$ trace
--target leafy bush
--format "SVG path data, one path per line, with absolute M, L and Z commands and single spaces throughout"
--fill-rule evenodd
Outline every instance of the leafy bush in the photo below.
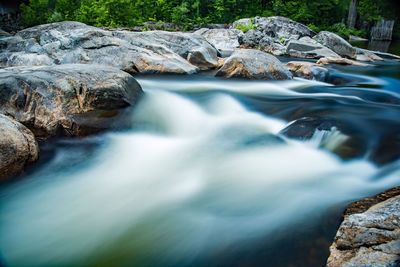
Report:
M 317 33 L 321 31 L 320 27 L 317 26 L 311 23 L 307 25 L 310 29 L 316 33 Z
M 235 28 L 239 30 L 240 30 L 245 33 L 250 30 L 255 29 L 256 29 L 256 25 L 251 22 L 250 24 L 240 24 L 236 25 L 236 27 Z
M 327 28 L 327 30 L 335 33 L 346 39 L 348 39 L 350 35 L 358 36 L 359 37 L 366 38 L 367 36 L 367 32 L 364 30 L 358 30 L 353 28 L 349 28 L 343 23 L 337 23 Z
M 20 8 L 22 15 L 22 21 L 23 25 L 27 27 L 36 25 L 44 23 L 46 23 L 50 14 L 48 7 L 48 0 L 30 0 L 29 5 L 21 4 Z

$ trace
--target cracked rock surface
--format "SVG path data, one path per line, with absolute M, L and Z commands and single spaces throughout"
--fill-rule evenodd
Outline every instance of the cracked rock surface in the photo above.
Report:
M 344 219 L 336 235 L 335 240 L 330 249 L 330 256 L 327 263 L 327 267 L 365 267 L 369 266 L 384 267 L 391 267 L 400 266 L 400 188 L 395 188 L 371 198 L 368 198 L 354 203 L 346 210 Z
M 0 70 L 0 113 L 10 116 L 33 131 L 36 137 L 41 137 L 45 138 L 59 134 L 76 136 L 87 134 L 111 125 L 111 123 L 124 108 L 133 105 L 142 94 L 141 87 L 130 74 L 110 66 L 87 64 L 66 64 L 62 65 L 34 67 L 13 67 Z
M 37 160 L 38 156 L 38 145 L 32 132 L 24 126 L 11 118 L 7 116 L 0 114 L 0 182 L 1 182 L 12 176 L 20 173 L 29 164 Z

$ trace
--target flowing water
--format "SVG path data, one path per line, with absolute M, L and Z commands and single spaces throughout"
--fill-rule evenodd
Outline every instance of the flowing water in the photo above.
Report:
M 297 79 L 292 81 L 270 82 L 241 81 L 217 79 L 206 74 L 191 76 L 137 77 L 146 94 L 131 114 L 130 126 L 81 139 L 56 139 L 41 145 L 42 155 L 40 163 L 19 180 L 0 186 L 0 256 L 5 266 L 248 266 L 323 266 L 329 253 L 328 248 L 339 224 L 342 211 L 347 203 L 400 184 L 400 68 L 398 63 L 384 63 L 369 67 L 337 67 L 330 72 L 329 84 Z

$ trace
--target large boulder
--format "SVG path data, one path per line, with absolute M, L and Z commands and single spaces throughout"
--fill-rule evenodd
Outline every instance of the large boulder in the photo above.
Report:
M 265 35 L 259 30 L 249 30 L 243 35 L 239 37 L 239 42 L 243 48 L 255 48 L 278 56 L 282 55 L 286 53 L 286 47 L 282 44 L 278 42 L 273 38 L 267 35 Z
M 340 56 L 330 49 L 314 41 L 314 43 L 311 38 L 307 37 L 308 38 L 303 38 L 299 40 L 290 40 L 286 48 L 286 53 L 292 57 L 303 58 L 310 58 L 317 59 L 321 58 L 326 57 L 340 58 Z
M 298 77 L 308 79 L 310 80 L 325 81 L 328 75 L 328 70 L 325 68 L 315 63 L 302 61 L 291 61 L 286 64 L 286 67 L 290 70 L 294 77 Z
M 327 264 L 328 267 L 365 267 L 369 266 L 390 267 L 400 266 L 400 188 L 395 188 L 373 197 L 365 199 L 354 203 L 346 210 L 344 219 L 336 235 L 335 240 L 330 249 L 330 254 Z
M 345 40 L 336 34 L 331 32 L 326 31 L 322 31 L 317 34 L 317 35 L 313 37 L 313 39 L 332 50 L 336 53 L 341 56 L 350 58 L 355 59 L 356 57 L 356 49 L 350 44 Z
M 239 37 L 239 42 L 243 48 L 254 48 L 262 50 L 275 55 L 282 55 L 286 53 L 285 45 L 291 40 L 297 40 L 303 37 L 311 37 L 316 34 L 306 26 L 302 24 L 284 17 L 275 16 L 273 17 L 256 17 L 253 19 L 242 19 L 234 22 L 232 26 L 237 27 L 240 25 L 248 26 L 253 25 L 253 29 L 248 30 L 245 34 Z
M 234 52 L 230 57 L 226 59 L 222 67 L 218 71 L 216 75 L 221 76 L 228 78 L 241 78 L 254 79 L 277 80 L 281 80 L 292 79 L 292 75 L 283 65 L 277 58 L 264 52 L 252 49 L 239 49 Z
M 89 63 L 110 65 L 131 73 L 170 73 L 185 74 L 197 72 L 198 68 L 186 60 L 191 51 L 199 52 L 199 47 L 204 48 L 200 51 L 202 59 L 210 59 L 209 67 L 216 67 L 217 57 L 217 50 L 206 41 L 204 37 L 190 33 L 175 33 L 159 31 L 149 32 L 109 31 L 90 26 L 77 22 L 61 22 L 36 26 L 19 32 L 13 37 L 0 38 L 0 45 L 2 49 L 0 53 L 0 67 L 67 64 L 74 63 Z
M 0 70 L 0 112 L 11 116 L 28 127 L 39 137 L 47 137 L 59 134 L 76 136 L 89 133 L 108 127 L 114 123 L 123 109 L 135 103 L 142 93 L 141 87 L 131 75 L 113 67 L 101 65 L 77 64 L 66 64 L 62 65 L 33 67 L 13 67 Z
M 2 182 L 9 178 L 22 172 L 27 165 L 37 160 L 38 156 L 38 145 L 32 132 L 23 125 L 7 116 L 0 114 L 0 182 Z
M 254 17 L 254 23 L 257 29 L 263 32 L 264 34 L 279 40 L 296 38 L 297 39 L 306 36 L 312 37 L 316 34 L 306 26 L 302 24 L 285 17 L 275 16 L 271 17 Z
M 210 43 L 220 51 L 222 56 L 228 56 L 232 54 L 235 49 L 239 47 L 239 39 L 243 33 L 242 31 L 235 29 L 201 29 L 193 33 L 203 36 L 209 43 Z

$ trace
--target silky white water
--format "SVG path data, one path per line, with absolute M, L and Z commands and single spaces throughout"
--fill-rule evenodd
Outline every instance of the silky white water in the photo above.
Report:
M 0 251 L 5 263 L 11 266 L 185 266 L 202 257 L 208 257 L 235 244 L 250 246 L 253 241 L 270 236 L 299 222 L 310 223 L 327 208 L 395 185 L 399 172 L 389 172 L 386 177 L 375 178 L 381 171 L 367 160 L 359 159 L 344 162 L 335 155 L 319 147 L 333 148 L 347 138 L 337 132 L 316 134 L 311 141 L 303 142 L 285 139 L 277 133 L 289 123 L 250 110 L 233 97 L 222 92 L 210 95 L 201 103 L 179 93 L 162 90 L 163 82 L 141 81 L 146 94 L 132 114 L 132 130 L 103 134 L 98 137 L 105 142 L 90 159 L 81 158 L 85 164 L 65 169 L 55 168 L 68 152 L 62 150 L 43 167 L 24 179 L 0 191 Z M 300 94 L 288 86 L 278 93 Z M 267 93 L 279 85 L 272 87 L 264 86 Z M 145 86 L 151 82 L 151 89 Z

